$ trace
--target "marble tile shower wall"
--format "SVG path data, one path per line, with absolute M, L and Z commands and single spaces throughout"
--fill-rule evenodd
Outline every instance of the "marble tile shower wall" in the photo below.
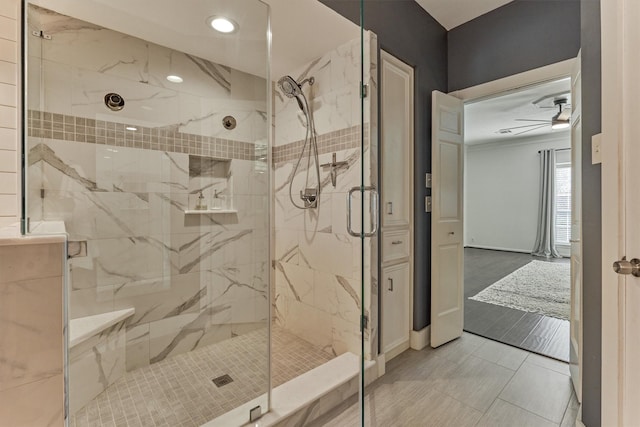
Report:
M 266 82 L 262 78 L 39 8 L 30 9 L 30 23 L 39 22 L 39 27 L 53 39 L 30 43 L 29 136 L 29 213 L 32 220 L 64 220 L 70 240 L 88 240 L 88 256 L 70 260 L 70 316 L 76 318 L 134 306 L 136 314 L 128 321 L 126 366 L 129 370 L 264 326 L 268 318 L 269 238 L 269 184 L 264 157 L 266 143 Z M 185 210 L 193 209 L 200 190 L 210 206 L 215 191 L 223 196 L 226 207 L 238 211 L 231 214 L 185 214 Z M 115 90 L 125 98 L 125 109 L 111 113 L 103 103 L 104 94 Z M 184 78 L 184 84 L 174 86 L 163 78 L 172 70 Z M 224 129 L 221 118 L 233 114 L 239 125 L 233 130 Z M 137 131 L 125 131 L 125 125 L 136 126 Z
M 293 179 L 293 198 L 303 188 L 308 171 L 304 161 L 295 177 L 293 171 L 304 142 L 305 121 L 295 101 L 285 97 L 276 89 L 274 94 L 275 104 L 275 145 L 274 149 L 275 185 L 275 321 L 278 325 L 335 355 L 350 351 L 360 355 L 361 269 L 361 239 L 348 235 L 346 224 L 346 193 L 352 187 L 361 184 L 361 137 L 364 137 L 364 171 L 367 182 L 377 182 L 376 164 L 377 142 L 375 126 L 376 99 L 370 95 L 365 101 L 365 124 L 361 127 L 360 104 L 360 40 L 356 39 L 330 52 L 290 75 L 298 79 L 315 76 L 315 85 L 305 88 L 318 132 L 319 164 L 329 163 L 335 151 L 338 161 L 346 161 L 348 165 L 337 170 L 337 187 L 332 186 L 329 168 L 321 168 L 321 192 L 319 208 L 303 211 L 295 208 L 289 198 L 289 184 Z M 375 329 L 377 314 L 377 299 L 373 298 L 377 272 L 371 270 L 373 252 L 377 252 L 375 241 L 367 240 L 365 247 L 365 311 L 371 320 L 365 333 L 367 358 L 372 356 L 377 345 Z M 365 81 L 375 93 L 377 47 L 375 34 L 366 33 L 365 62 L 370 65 L 365 71 Z M 353 228 L 359 231 L 359 201 L 354 197 Z

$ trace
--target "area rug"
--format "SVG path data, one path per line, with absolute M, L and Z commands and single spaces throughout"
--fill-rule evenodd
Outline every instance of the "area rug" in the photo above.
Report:
M 568 320 L 570 315 L 570 263 L 537 261 L 531 262 L 491 285 L 469 299 L 541 314 L 560 319 Z

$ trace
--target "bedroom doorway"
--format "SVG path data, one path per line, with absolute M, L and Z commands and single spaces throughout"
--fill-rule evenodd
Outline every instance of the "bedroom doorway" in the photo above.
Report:
M 571 298 L 570 285 L 572 165 L 570 124 L 572 108 L 571 78 L 566 77 L 502 93 L 465 105 L 464 230 L 464 329 L 472 333 L 569 363 Z
M 510 353 L 522 351 L 512 346 L 546 338 L 545 346 L 549 348 L 553 337 L 564 343 L 562 352 L 550 356 L 569 362 L 568 368 L 579 402 L 581 398 L 582 356 L 582 270 L 581 169 L 582 161 L 581 102 L 581 60 L 579 55 L 575 58 L 447 94 L 434 90 L 432 100 L 432 177 L 427 176 L 427 187 L 431 187 L 431 198 L 425 199 L 426 207 L 432 211 L 431 274 L 431 307 L 430 344 L 434 348 L 460 337 L 479 321 L 470 317 L 470 299 L 479 294 L 465 291 L 465 244 L 478 245 L 479 232 L 470 235 L 465 217 L 469 217 L 467 196 L 473 193 L 481 202 L 480 214 L 485 214 L 491 209 L 520 207 L 520 202 L 512 196 L 518 192 L 529 195 L 534 204 L 529 210 L 537 213 L 540 184 L 526 191 L 522 185 L 515 185 L 516 191 L 498 201 L 488 201 L 486 197 L 492 189 L 487 183 L 472 191 L 465 189 L 473 179 L 468 176 L 469 165 L 464 133 L 469 127 L 464 107 L 512 94 L 517 94 L 549 83 L 569 85 L 568 95 L 565 87 L 522 102 L 519 114 L 534 107 L 548 112 L 539 112 L 540 117 L 513 116 L 513 120 L 540 120 L 534 131 L 515 136 L 533 138 L 530 134 L 561 122 L 566 131 L 554 126 L 551 132 L 565 131 L 567 145 L 536 148 L 533 154 L 533 170 L 537 170 L 540 179 L 542 169 L 541 158 L 545 158 L 545 186 L 561 193 L 551 182 L 571 178 L 571 210 L 563 216 L 570 218 L 569 247 L 570 258 L 548 260 L 546 256 L 539 260 L 530 258 L 520 266 L 501 274 L 500 280 L 537 260 L 530 268 L 543 266 L 547 270 L 568 268 L 569 285 L 569 315 L 568 330 L 556 321 L 541 323 L 541 316 L 530 321 L 537 330 L 529 329 L 519 343 L 501 346 L 504 358 Z M 497 282 L 491 280 L 490 273 L 497 274 L 496 259 L 469 265 L 472 275 L 486 276 L 484 290 Z M 496 139 L 504 133 L 519 133 L 518 127 L 536 122 L 492 125 L 488 131 L 490 138 Z M 543 239 L 533 243 L 544 255 L 551 247 L 552 235 L 560 232 L 553 227 L 541 227 Z M 504 185 L 524 173 L 524 168 L 517 168 L 513 175 L 499 174 L 494 183 Z M 559 214 L 552 207 L 556 197 L 546 197 L 546 224 Z M 499 252 L 514 252 L 514 257 L 527 256 L 533 247 L 522 252 L 504 251 L 508 246 L 474 248 Z M 518 304 L 520 311 L 566 320 L 554 312 L 546 313 Z M 522 227 L 508 228 L 508 221 L 503 220 L 500 228 L 518 236 L 524 231 Z M 500 160 L 495 168 L 512 165 L 505 153 L 493 157 Z M 547 273 L 538 268 L 520 275 L 537 278 Z M 557 325 L 551 337 L 540 334 L 548 323 Z M 504 325 L 510 328 L 523 317 L 515 320 L 504 319 Z M 496 318 L 493 314 L 480 314 L 489 322 Z M 489 306 L 500 306 L 493 301 L 477 301 Z M 510 292 L 518 301 L 524 292 Z M 495 170 L 490 170 L 480 177 L 495 175 Z M 483 119 L 479 125 L 486 127 L 489 119 Z M 532 228 L 538 231 L 537 219 Z M 556 167 L 566 167 L 565 171 L 558 171 Z M 533 352 L 543 353 L 538 346 Z M 505 332 L 493 340 L 504 338 Z M 468 259 L 474 255 L 468 250 Z M 490 149 L 488 141 L 484 148 Z

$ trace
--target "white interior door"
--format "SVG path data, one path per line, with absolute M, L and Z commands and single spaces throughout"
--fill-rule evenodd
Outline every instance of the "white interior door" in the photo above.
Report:
M 461 100 L 435 90 L 432 94 L 432 207 L 431 236 L 432 244 L 431 267 L 431 347 L 437 347 L 460 336 L 463 332 L 464 310 L 463 224 L 463 173 L 464 151 L 464 106 Z
M 602 385 L 601 389 L 602 405 L 602 425 L 637 426 L 640 415 L 640 278 L 629 275 L 615 274 L 611 264 L 625 257 L 629 259 L 640 258 L 640 200 L 637 196 L 640 183 L 640 169 L 637 164 L 640 148 L 638 141 L 640 130 L 640 81 L 637 77 L 640 66 L 640 57 L 637 48 L 640 43 L 640 3 L 636 0 L 612 0 L 602 10 L 602 227 Z
M 618 255 L 625 256 L 629 259 L 640 258 L 640 200 L 637 195 L 640 184 L 640 169 L 637 164 L 640 153 L 640 144 L 638 140 L 640 133 L 640 82 L 637 75 L 640 70 L 640 55 L 637 50 L 640 43 L 640 3 L 636 0 L 629 0 L 621 10 L 623 22 L 624 33 L 622 57 L 623 61 L 623 74 L 620 85 L 622 104 L 620 112 L 622 120 L 621 132 L 620 165 L 622 172 L 620 209 L 622 218 L 619 234 L 623 251 Z M 622 425 L 628 426 L 640 424 L 640 278 L 632 275 L 623 275 L 618 315 L 622 314 L 620 327 L 621 337 L 619 345 L 622 350 L 622 363 L 620 375 L 622 379 Z
M 571 140 L 572 189 L 571 200 L 571 293 L 570 336 L 570 371 L 573 385 L 578 401 L 582 402 L 582 378 L 581 374 L 582 356 L 582 230 L 582 144 L 581 102 L 581 57 L 579 53 L 572 75 L 572 110 L 571 119 L 572 125 Z

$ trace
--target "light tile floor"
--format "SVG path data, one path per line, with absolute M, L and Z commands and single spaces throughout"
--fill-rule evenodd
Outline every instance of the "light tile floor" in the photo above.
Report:
M 422 426 L 480 426 L 503 427 L 574 426 L 578 405 L 571 385 L 568 364 L 531 353 L 465 332 L 462 337 L 437 349 L 409 350 L 389 362 L 386 367 L 387 373 L 368 387 L 365 400 L 366 426 L 401 426 L 405 427 Z M 354 397 L 315 422 L 313 426 L 359 426 L 357 397 Z
M 157 363 L 128 373 L 70 418 L 70 427 L 141 426 L 199 426 L 254 398 L 267 391 L 267 338 L 266 329 L 260 329 L 228 340 L 170 358 Z M 274 387 L 284 383 L 332 359 L 330 354 L 275 326 L 272 331 L 273 355 L 273 381 Z M 228 373 L 234 381 L 218 389 L 210 380 Z

